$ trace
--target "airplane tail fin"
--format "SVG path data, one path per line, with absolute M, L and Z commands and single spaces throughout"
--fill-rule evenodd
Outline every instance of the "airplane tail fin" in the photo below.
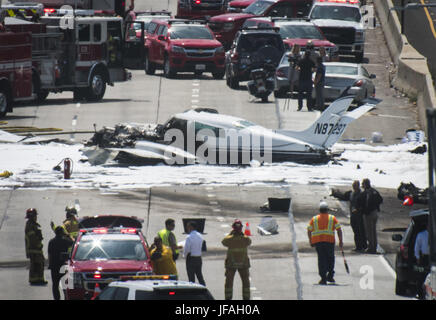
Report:
M 281 130 L 280 133 L 289 136 L 299 139 L 313 145 L 323 148 L 329 148 L 335 144 L 340 138 L 349 124 L 376 106 L 375 105 L 382 101 L 377 99 L 366 99 L 364 105 L 361 106 L 352 111 L 348 112 L 347 111 L 354 98 L 353 96 L 346 96 L 335 100 L 308 129 L 298 132 Z

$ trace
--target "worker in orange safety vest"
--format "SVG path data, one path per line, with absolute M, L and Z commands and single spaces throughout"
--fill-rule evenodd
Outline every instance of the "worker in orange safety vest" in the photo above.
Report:
M 335 239 L 335 231 L 337 231 L 339 242 L 339 247 L 343 248 L 342 230 L 340 224 L 335 216 L 328 213 L 329 209 L 328 205 L 324 200 L 320 204 L 319 209 L 320 213 L 311 219 L 307 228 L 309 241 L 311 246 L 316 248 L 318 259 L 318 268 L 321 279 L 318 284 L 325 285 L 329 282 L 334 283 L 334 271 L 335 257 L 334 253 Z

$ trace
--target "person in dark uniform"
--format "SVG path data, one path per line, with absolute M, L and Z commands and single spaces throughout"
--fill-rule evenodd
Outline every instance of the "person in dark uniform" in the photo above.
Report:
M 55 232 L 56 236 L 50 240 L 48 246 L 49 268 L 51 270 L 52 284 L 52 290 L 53 296 L 55 300 L 60 300 L 59 283 L 61 278 L 64 274 L 59 272 L 61 268 L 66 262 L 63 253 L 68 253 L 74 242 L 67 236 L 63 227 L 59 226 L 55 228 Z
M 43 238 L 42 235 L 41 226 L 37 222 L 37 210 L 34 208 L 29 208 L 26 212 L 26 219 L 28 220 L 25 227 L 25 239 L 26 257 L 30 259 L 29 277 L 29 281 L 30 285 L 45 285 L 48 283 L 44 277 L 44 263 L 43 246 L 42 242 Z
M 357 180 L 355 180 L 352 185 L 353 190 L 350 195 L 349 202 L 350 200 L 350 224 L 352 228 L 354 235 L 355 248 L 352 250 L 357 251 L 363 251 L 367 249 L 367 242 L 363 218 L 363 209 L 364 201 L 362 192 L 360 188 L 360 182 Z
M 306 51 L 303 58 L 298 62 L 297 70 L 299 70 L 298 96 L 298 111 L 301 111 L 303 104 L 303 98 L 305 97 L 306 99 L 308 111 L 312 111 L 312 99 L 311 97 L 313 88 L 312 73 L 314 72 L 315 64 L 310 57 L 311 53 L 310 51 Z

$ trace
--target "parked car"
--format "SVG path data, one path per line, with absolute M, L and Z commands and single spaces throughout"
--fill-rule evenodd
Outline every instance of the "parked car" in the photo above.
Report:
M 301 19 L 301 20 L 277 18 L 272 18 L 275 27 L 279 27 L 280 33 L 284 42 L 286 50 L 291 50 L 293 46 L 297 44 L 301 47 L 301 51 L 304 52 L 308 42 L 311 41 L 316 51 L 318 51 L 321 47 L 325 48 L 328 60 L 331 61 L 339 61 L 338 52 L 338 47 L 333 43 L 326 39 L 321 30 L 311 21 Z
M 140 22 L 144 22 L 144 30 L 147 30 L 149 23 L 153 20 L 167 20 L 171 19 L 171 12 L 165 11 L 151 11 L 149 12 L 142 12 L 137 14 L 135 22 L 136 21 Z M 142 29 L 142 25 L 139 23 L 131 23 L 130 25 L 128 39 L 129 39 L 133 40 L 133 36 L 137 35 L 136 36 L 136 38 L 141 38 Z M 130 30 L 132 30 L 133 28 L 134 32 Z
M 232 88 L 239 88 L 239 81 L 245 81 L 249 80 L 250 74 L 252 69 L 263 67 L 266 61 L 277 66 L 285 50 L 282 39 L 276 29 L 268 28 L 250 28 L 241 30 L 237 35 L 231 48 L 226 54 L 226 60 L 225 69 L 227 85 Z
M 218 40 L 223 44 L 226 49 L 230 48 L 231 45 L 235 38 L 235 36 L 247 19 L 257 17 L 300 17 L 307 16 L 314 0 L 260 0 L 253 3 L 239 13 L 229 13 L 212 17 L 209 21 L 208 24 Z
M 184 281 L 172 280 L 162 280 L 167 276 L 151 276 L 149 280 L 140 280 L 149 277 L 134 277 L 139 280 L 116 281 L 111 283 L 97 296 L 95 300 L 215 300 L 207 288 L 199 284 Z
M 222 14 L 226 12 L 228 3 L 228 0 L 177 0 L 177 13 L 176 18 L 190 19 L 201 18 Z
M 84 217 L 79 222 L 80 231 L 78 237 L 73 246 L 71 254 L 68 260 L 68 270 L 72 272 L 66 275 L 68 280 L 74 282 L 68 284 L 66 291 L 66 300 L 88 299 L 92 297 L 97 283 L 102 290 L 111 282 L 119 280 L 121 276 L 130 275 L 152 275 L 152 269 L 150 257 L 146 240 L 141 231 L 142 222 L 135 217 L 131 217 L 116 215 L 103 215 L 105 216 Z
M 403 235 L 397 234 L 392 235 L 392 241 L 400 241 L 400 246 L 396 256 L 395 268 L 396 274 L 396 278 L 395 293 L 398 295 L 402 295 L 409 294 L 414 295 L 416 290 L 415 285 L 415 274 L 414 267 L 417 263 L 414 252 L 415 242 L 418 232 L 418 230 L 422 230 L 422 228 L 427 226 L 429 214 L 428 209 L 412 210 L 409 215 L 411 219 L 410 223 Z
M 228 3 L 228 9 L 227 7 L 228 12 L 240 12 L 247 7 L 253 3 L 257 1 L 258 0 L 233 0 Z
M 332 101 L 336 99 L 349 87 L 347 93 L 355 96 L 354 102 L 359 104 L 366 98 L 371 97 L 375 97 L 376 90 L 372 79 L 376 78 L 376 74 L 369 74 L 365 67 L 360 64 L 333 62 L 326 62 L 324 64 L 326 68 L 324 94 L 325 101 Z
M 167 78 L 172 78 L 176 76 L 177 72 L 193 72 L 198 75 L 204 72 L 211 72 L 215 79 L 222 79 L 224 75 L 225 52 L 223 47 L 220 42 L 216 40 L 213 33 L 204 22 L 189 20 L 171 19 L 167 21 L 159 20 L 153 20 L 149 25 L 146 34 L 145 51 L 145 72 L 151 76 L 157 68 L 163 68 L 164 74 Z

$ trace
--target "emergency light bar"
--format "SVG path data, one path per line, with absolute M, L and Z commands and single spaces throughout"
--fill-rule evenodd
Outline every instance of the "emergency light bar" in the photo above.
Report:
M 139 280 L 177 280 L 177 275 L 149 275 L 147 276 L 122 276 L 120 277 L 120 281 Z
M 310 22 L 310 19 L 308 18 L 295 18 L 279 17 L 272 17 L 269 19 L 273 22 L 280 21 L 303 21 Z
M 102 228 L 95 228 L 81 229 L 79 230 L 81 234 L 90 233 L 100 234 L 115 233 L 132 234 L 136 234 L 138 233 L 138 229 L 134 228 L 125 228 L 121 227 L 109 228 L 104 227 Z
M 334 3 L 353 4 L 360 4 L 360 1 L 358 0 L 317 0 L 317 2 L 321 2 Z

